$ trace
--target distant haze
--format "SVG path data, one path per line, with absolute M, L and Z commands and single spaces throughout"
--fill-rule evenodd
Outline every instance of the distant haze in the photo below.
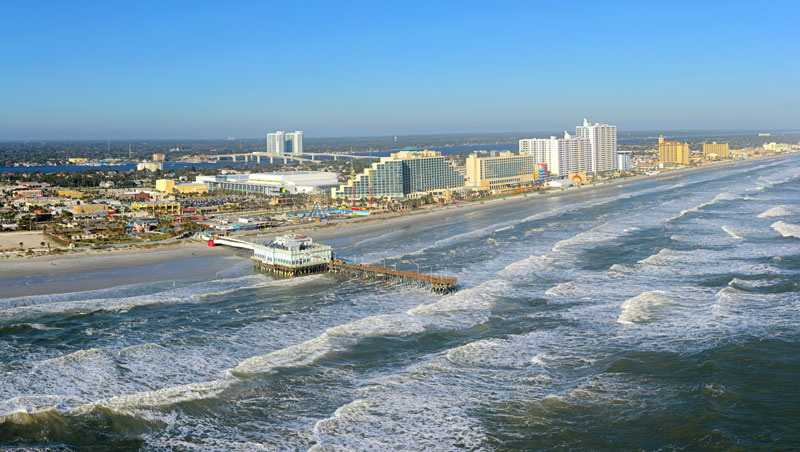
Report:
M 766 2 L 758 5 L 708 2 L 658 4 L 647 2 L 527 2 L 513 3 L 340 2 L 252 2 L 146 2 L 6 3 L 0 16 L 0 41 L 14 44 L 0 46 L 0 140 L 259 137 L 272 130 L 304 130 L 308 137 L 363 136 L 551 130 L 571 130 L 584 119 L 615 124 L 622 130 L 748 130 L 800 129 L 800 68 L 794 22 L 800 10 L 795 2 Z

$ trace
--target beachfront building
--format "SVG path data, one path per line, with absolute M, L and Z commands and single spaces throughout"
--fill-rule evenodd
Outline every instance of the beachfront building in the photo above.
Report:
M 631 160 L 632 153 L 629 151 L 617 151 L 617 162 L 616 167 L 618 171 L 627 171 L 631 170 L 632 166 L 632 158 Z
M 466 168 L 467 184 L 474 187 L 487 187 L 493 190 L 509 187 L 518 187 L 523 185 L 542 181 L 545 176 L 543 167 L 537 163 L 533 155 L 529 154 L 516 154 L 509 151 L 492 152 L 492 155 L 480 157 L 475 153 L 471 153 L 466 160 Z
M 303 274 L 319 273 L 326 270 L 332 259 L 333 255 L 331 246 L 327 245 L 315 244 L 310 237 L 295 235 L 278 236 L 270 243 L 263 245 L 254 245 L 253 260 L 258 268 L 285 276 L 293 276 Z
M 664 164 L 685 165 L 689 165 L 689 147 L 688 143 L 683 143 L 676 141 L 665 141 L 662 134 L 659 138 L 659 164 L 664 166 Z
M 432 151 L 404 150 L 382 158 L 347 183 L 331 189 L 331 197 L 343 199 L 399 198 L 427 193 L 435 193 L 450 189 L 464 186 L 465 179 L 438 151 Z
M 338 182 L 338 175 L 332 172 L 312 171 L 287 171 L 289 172 L 259 173 L 209 176 L 198 176 L 195 182 L 206 186 L 209 191 L 223 191 L 270 196 L 281 196 L 285 194 L 308 193 L 318 189 L 325 189 L 336 186 Z
M 786 143 L 780 143 L 773 142 L 769 143 L 765 143 L 762 148 L 766 151 L 785 152 L 791 150 L 792 146 Z
M 545 165 L 551 174 L 564 176 L 570 172 L 591 172 L 591 143 L 589 139 L 582 137 L 574 137 L 565 132 L 563 139 L 553 136 L 548 139 L 523 139 L 519 141 L 520 153 L 532 155 L 536 163 Z
M 585 118 L 582 126 L 576 126 L 576 135 L 589 140 L 591 149 L 589 158 L 586 165 L 586 171 L 589 173 L 595 173 L 615 170 L 617 162 L 617 131 L 616 126 L 602 123 L 596 123 L 592 126 Z
M 703 157 L 707 159 L 729 159 L 729 143 L 721 143 L 713 142 L 711 143 L 703 143 Z

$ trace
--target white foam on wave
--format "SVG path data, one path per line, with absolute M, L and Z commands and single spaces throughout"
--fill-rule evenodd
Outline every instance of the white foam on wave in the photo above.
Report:
M 120 297 L 110 297 L 62 300 L 57 297 L 30 297 L 32 304 L 20 305 L 0 310 L 0 321 L 8 321 L 46 315 L 72 313 L 86 313 L 103 310 L 125 310 L 136 307 L 164 303 L 178 303 L 195 302 L 207 294 L 222 293 L 256 285 L 263 284 L 266 276 L 258 274 L 225 279 L 206 281 L 159 292 L 136 296 Z M 20 299 L 23 302 L 29 299 Z M 265 284 L 273 284 L 272 281 Z
M 659 290 L 645 292 L 622 303 L 621 312 L 618 317 L 617 322 L 623 324 L 636 324 L 649 322 L 654 320 L 658 317 L 660 312 L 666 307 L 681 305 L 664 292 Z
M 312 429 L 317 443 L 310 448 L 308 452 L 331 452 L 373 450 L 480 450 L 485 445 L 487 437 L 479 421 L 467 413 L 467 408 L 458 394 L 441 394 L 437 391 L 435 397 L 427 397 L 417 391 L 426 391 L 416 385 L 396 386 L 386 391 L 373 394 L 369 397 L 357 399 L 336 409 L 331 417 L 317 422 Z
M 741 236 L 732 228 L 733 227 L 723 225 L 721 229 L 734 239 L 742 240 L 745 238 Z
M 690 213 L 699 211 L 704 208 L 715 204 L 721 201 L 738 199 L 737 195 L 727 192 L 723 192 L 718 194 L 711 200 L 681 211 L 675 216 L 668 219 L 667 222 L 671 222 L 677 220 Z
M 545 295 L 550 296 L 563 296 L 572 295 L 576 294 L 579 290 L 578 285 L 575 281 L 566 281 L 548 289 L 545 293 Z
M 800 225 L 789 223 L 782 221 L 778 221 L 771 224 L 771 228 L 782 235 L 783 237 L 787 237 L 800 238 Z
M 400 337 L 423 333 L 430 328 L 455 328 L 468 327 L 487 320 L 491 309 L 494 305 L 494 298 L 510 288 L 510 282 L 494 280 L 445 297 L 431 304 L 418 306 L 404 314 L 371 316 L 349 323 L 330 328 L 319 336 L 301 343 L 263 355 L 248 358 L 232 368 L 222 372 L 220 378 L 208 381 L 169 386 L 162 388 L 119 395 L 119 391 L 130 390 L 137 387 L 134 382 L 120 383 L 124 380 L 117 374 L 120 363 L 117 357 L 122 356 L 134 361 L 143 354 L 150 355 L 164 348 L 154 344 L 144 344 L 126 348 L 119 352 L 112 352 L 100 349 L 83 350 L 46 361 L 42 367 L 54 367 L 62 375 L 71 375 L 68 379 L 89 384 L 93 393 L 102 396 L 99 400 L 81 405 L 68 411 L 74 413 L 86 413 L 100 406 L 122 412 L 170 405 L 181 402 L 215 397 L 241 379 L 256 375 L 274 372 L 282 368 L 302 367 L 311 365 L 327 355 L 351 347 L 363 338 L 374 337 Z M 68 406 L 80 401 L 72 397 Z M 52 409 L 52 407 L 37 407 L 41 409 Z M 66 369 L 71 369 L 70 373 L 64 374 Z M 106 382 L 117 382 L 113 386 Z
M 472 288 L 460 291 L 454 294 L 445 297 L 433 303 L 422 305 L 407 311 L 408 315 L 430 317 L 434 317 L 439 321 L 452 320 L 460 323 L 467 321 L 469 325 L 486 322 L 490 312 L 495 305 L 495 300 L 512 289 L 512 285 L 509 281 L 501 280 L 490 280 Z
M 787 206 L 783 205 L 779 205 L 769 209 L 763 212 L 756 217 L 761 218 L 780 217 L 785 216 L 791 216 L 793 213 Z

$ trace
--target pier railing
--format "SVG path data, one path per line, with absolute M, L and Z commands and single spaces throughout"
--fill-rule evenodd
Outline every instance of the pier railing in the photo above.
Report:
M 330 271 L 336 273 L 342 273 L 350 276 L 371 279 L 401 282 L 411 286 L 426 287 L 437 293 L 449 293 L 457 291 L 457 278 L 444 276 L 426 274 L 371 265 L 357 264 L 340 259 L 334 258 L 330 264 Z

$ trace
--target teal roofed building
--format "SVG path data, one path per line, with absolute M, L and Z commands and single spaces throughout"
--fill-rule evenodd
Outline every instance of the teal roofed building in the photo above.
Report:
M 399 152 L 394 153 L 389 157 L 385 157 L 365 170 L 348 183 L 332 189 L 332 197 L 341 199 L 396 198 L 401 198 L 416 194 L 427 193 L 461 187 L 466 183 L 464 177 L 437 151 L 419 151 L 413 148 L 407 148 Z

